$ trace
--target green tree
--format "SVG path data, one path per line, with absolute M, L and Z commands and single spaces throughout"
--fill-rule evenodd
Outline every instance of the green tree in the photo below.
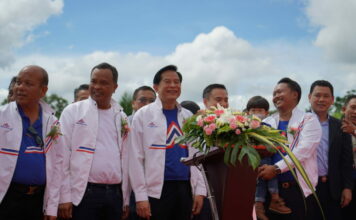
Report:
M 51 106 L 56 112 L 55 114 L 57 118 L 59 118 L 64 108 L 68 105 L 68 101 L 65 99 L 56 94 L 52 94 L 48 96 L 47 95 L 42 99 Z
M 6 97 L 1 103 L 0 105 L 4 105 L 8 103 Z
M 119 99 L 119 104 L 123 107 L 124 111 L 127 115 L 131 115 L 133 110 L 132 107 L 132 96 L 129 92 L 125 91 L 122 96 L 120 100 Z
M 356 94 L 356 90 L 354 89 L 346 92 L 346 95 L 345 95 L 341 97 L 337 96 L 335 99 L 334 105 L 333 106 L 330 112 L 331 115 L 339 119 L 342 117 L 342 108 L 345 102 L 347 97 L 350 95 L 354 95 Z

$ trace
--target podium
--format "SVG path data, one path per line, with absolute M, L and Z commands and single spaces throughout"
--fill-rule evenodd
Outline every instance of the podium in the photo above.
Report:
M 220 149 L 217 149 L 206 154 L 202 154 L 181 162 L 187 165 L 201 165 L 206 178 L 207 186 L 210 190 L 211 194 L 211 199 L 212 213 L 217 212 L 213 218 L 215 220 L 248 220 L 252 219 L 254 201 L 256 186 L 257 171 L 256 171 L 248 164 L 246 156 L 241 163 L 237 162 L 236 166 L 229 166 L 224 163 L 224 151 Z

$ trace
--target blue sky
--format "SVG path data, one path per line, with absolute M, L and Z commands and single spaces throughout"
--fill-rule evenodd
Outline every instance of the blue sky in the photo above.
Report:
M 157 55 L 164 55 L 174 50 L 177 44 L 193 40 L 200 33 L 207 33 L 217 26 L 224 26 L 254 44 L 261 44 L 266 41 L 283 40 L 292 42 L 311 38 L 316 34 L 309 31 L 303 21 L 305 17 L 303 13 L 303 5 L 299 1 L 265 0 L 236 1 L 201 1 L 197 0 L 169 1 L 158 0 L 146 1 L 124 1 L 106 0 L 102 1 L 88 0 L 76 0 L 74 1 L 64 1 L 63 13 L 48 19 L 47 23 L 40 26 L 33 31 L 37 36 L 47 32 L 50 33 L 22 48 L 17 52 L 22 53 L 44 52 L 49 53 L 88 53 L 94 50 L 116 50 L 122 52 L 134 52 L 145 51 Z
M 90 68 L 101 62 L 109 62 L 119 69 L 119 88 L 113 96 L 118 100 L 124 91 L 129 92 L 142 85 L 151 85 L 154 73 L 163 66 L 174 63 L 183 74 L 183 88 L 181 100 L 192 100 L 202 104 L 201 91 L 210 83 L 224 83 L 229 91 L 231 107 L 243 109 L 249 98 L 255 95 L 264 95 L 271 103 L 272 91 L 277 81 L 286 76 L 296 80 L 301 84 L 303 90 L 302 107 L 308 107 L 307 94 L 311 83 L 315 80 L 322 79 L 328 80 L 335 86 L 335 95 L 339 96 L 356 87 L 356 33 L 353 22 L 356 18 L 356 0 L 239 0 L 229 1 L 183 0 L 177 1 L 150 0 L 144 1 L 130 0 L 106 0 L 102 1 L 86 0 L 32 0 L 24 1 L 0 0 L 0 6 L 3 10 L 0 16 L 0 101 L 6 97 L 9 80 L 25 65 L 34 64 L 42 66 L 48 71 L 50 76 L 49 93 L 56 93 L 71 101 L 74 88 L 83 83 L 89 83 Z

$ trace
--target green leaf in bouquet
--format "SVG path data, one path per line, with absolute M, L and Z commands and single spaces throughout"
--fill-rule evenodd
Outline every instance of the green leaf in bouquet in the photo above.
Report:
M 312 193 L 315 198 L 322 213 L 323 219 L 325 219 L 325 216 L 320 202 L 312 184 L 304 168 L 300 162 L 295 156 L 293 152 L 288 147 L 283 144 L 281 146 L 286 152 L 288 156 L 288 158 L 281 153 L 277 148 L 277 150 L 287 165 L 298 185 L 301 188 L 300 182 L 298 180 L 297 175 L 292 166 L 290 162 L 293 162 L 295 168 L 301 175 L 308 187 L 312 192 Z M 305 209 L 307 208 L 306 206 L 306 202 L 303 196 L 304 201 Z M 303 191 L 302 188 L 301 191 Z M 289 157 L 289 161 L 288 159 Z
M 235 145 L 228 146 L 230 147 L 228 148 L 232 148 L 231 156 L 230 161 L 230 163 L 234 166 L 236 166 L 236 162 L 238 153 L 239 152 L 240 144 L 238 143 Z
M 248 159 L 248 163 L 252 166 L 253 169 L 256 169 L 259 165 L 260 161 L 260 157 L 258 153 L 253 147 L 249 146 L 243 146 L 241 149 L 240 153 L 238 157 L 239 161 L 241 162 L 244 156 L 246 155 Z
M 231 152 L 232 150 L 233 149 L 229 147 L 225 149 L 224 158 L 224 162 L 225 164 L 229 164 Z
M 224 126 L 218 129 L 217 135 L 219 135 L 223 133 L 226 133 L 231 131 L 231 129 L 229 125 L 224 125 Z

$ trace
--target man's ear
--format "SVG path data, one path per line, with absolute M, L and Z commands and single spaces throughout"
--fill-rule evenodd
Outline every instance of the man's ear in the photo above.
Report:
M 157 94 L 158 92 L 158 84 L 154 84 L 153 87 L 153 88 Z
M 48 87 L 46 86 L 42 86 L 41 91 L 41 98 L 45 97 L 47 90 L 48 92 Z

